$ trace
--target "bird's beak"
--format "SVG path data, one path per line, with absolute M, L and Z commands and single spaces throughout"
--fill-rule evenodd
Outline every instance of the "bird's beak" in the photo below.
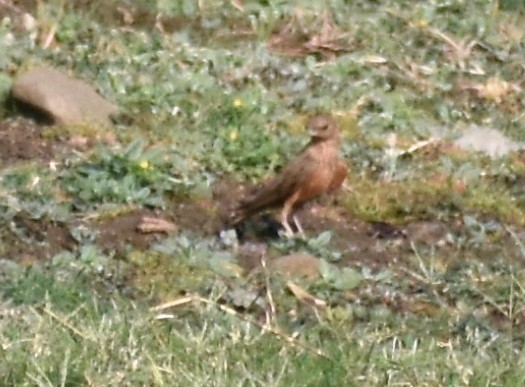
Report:
M 308 128 L 308 132 L 311 137 L 317 137 L 319 136 L 319 132 L 315 129 L 313 128 Z

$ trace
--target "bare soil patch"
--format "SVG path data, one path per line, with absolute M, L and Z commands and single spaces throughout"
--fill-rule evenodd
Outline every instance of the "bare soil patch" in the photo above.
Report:
M 49 258 L 61 251 L 66 250 L 73 250 L 76 246 L 76 242 L 71 235 L 67 224 L 43 219 L 36 220 L 31 218 L 26 214 L 20 213 L 13 218 L 10 227 L 3 226 L 0 234 L 5 248 L 4 255 L 16 261 L 21 261 L 26 263 L 30 263 Z
M 60 141 L 45 138 L 43 135 L 43 127 L 36 124 L 33 121 L 25 119 L 8 119 L 0 123 L 0 161 L 3 164 L 10 164 L 37 159 L 35 160 L 49 161 L 54 158 L 60 144 Z
M 109 219 L 99 221 L 92 225 L 98 232 L 97 241 L 100 247 L 105 250 L 122 252 L 128 245 L 142 250 L 148 248 L 154 241 L 158 239 L 159 235 L 152 233 L 144 233 L 139 231 L 138 227 L 144 216 L 157 216 L 158 214 L 152 211 L 144 210 L 138 210 Z
M 296 212 L 308 237 L 314 237 L 325 231 L 333 231 L 329 247 L 341 251 L 343 258 L 339 264 L 365 265 L 372 268 L 388 266 L 396 262 L 396 252 L 401 244 L 405 243 L 405 235 L 401 227 L 388 226 L 394 230 L 387 235 L 383 233 L 378 233 L 373 224 L 356 219 L 338 203 L 338 198 L 337 194 L 305 205 Z M 248 219 L 236 227 L 236 231 L 241 243 L 245 245 L 260 244 L 266 244 L 272 240 L 279 238 L 280 224 L 275 217 L 279 210 L 260 214 Z M 216 183 L 214 190 L 215 221 L 208 221 L 219 231 L 228 227 L 228 212 L 232 210 L 243 194 L 251 188 L 252 184 L 246 184 L 227 178 Z M 251 269 L 259 258 L 248 254 L 239 254 L 240 264 Z
M 140 227 L 146 219 L 157 219 L 172 223 L 180 232 L 189 232 L 204 236 L 210 236 L 217 232 L 217 221 L 215 206 L 211 200 L 192 201 L 185 199 L 172 203 L 167 210 L 149 210 L 143 209 L 94 223 L 92 227 L 96 229 L 98 233 L 97 241 L 104 250 L 122 251 L 128 246 L 143 250 L 147 249 L 150 245 L 166 236 L 166 232 L 146 232 Z

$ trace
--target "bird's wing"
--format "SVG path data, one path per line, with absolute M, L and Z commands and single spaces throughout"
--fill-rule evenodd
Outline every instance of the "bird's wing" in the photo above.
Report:
M 347 176 L 349 168 L 348 167 L 347 163 L 341 159 L 338 159 L 337 163 L 328 191 L 330 193 L 335 191 L 341 187 L 344 181 Z
M 310 152 L 306 151 L 291 162 L 276 176 L 242 200 L 238 209 L 242 219 L 264 209 L 275 207 L 281 205 L 303 185 L 311 179 L 318 167 L 318 160 L 312 156 Z

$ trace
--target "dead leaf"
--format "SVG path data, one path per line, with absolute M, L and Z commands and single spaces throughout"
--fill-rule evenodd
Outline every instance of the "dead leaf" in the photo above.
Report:
M 154 217 L 144 216 L 141 220 L 137 227 L 137 230 L 143 233 L 169 233 L 173 232 L 177 230 L 177 226 L 173 223 L 169 221 L 159 218 Z
M 466 81 L 458 81 L 458 87 L 460 91 L 471 90 L 475 92 L 478 98 L 487 100 L 498 104 L 502 103 L 509 94 L 521 91 L 521 88 L 516 84 L 508 82 L 496 76 L 487 79 L 485 83 L 477 83 Z
M 337 28 L 329 11 L 323 13 L 321 27 L 317 28 L 316 23 L 310 23 L 310 28 L 303 27 L 301 11 L 297 10 L 291 20 L 287 23 L 279 30 L 270 36 L 267 43 L 271 51 L 279 55 L 294 57 L 300 57 L 313 54 L 319 54 L 328 60 L 335 58 L 339 52 L 349 51 L 349 45 L 346 38 L 348 34 L 343 32 Z
M 478 86 L 477 91 L 479 97 L 499 104 L 502 100 L 505 95 L 511 91 L 511 85 L 507 82 L 496 77 L 490 77 L 485 84 Z

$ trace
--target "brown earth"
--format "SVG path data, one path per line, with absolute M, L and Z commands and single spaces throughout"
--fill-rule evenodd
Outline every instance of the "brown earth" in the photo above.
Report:
M 22 263 L 25 265 L 30 265 L 38 261 L 49 258 L 64 250 L 71 250 L 75 248 L 77 242 L 72 238 L 67 225 L 61 222 L 55 222 L 44 219 L 35 220 L 30 218 L 27 214 L 20 213 L 15 216 L 9 224 L 0 227 L 0 238 L 3 242 L 2 256 Z
M 2 165 L 11 164 L 31 160 L 49 161 L 53 159 L 57 150 L 61 147 L 61 142 L 46 139 L 43 135 L 43 127 L 36 124 L 32 121 L 24 119 L 12 119 L 0 122 L 0 161 Z
M 297 212 L 307 236 L 313 238 L 330 229 L 332 236 L 327 249 L 341 253 L 341 259 L 333 263 L 339 266 L 360 267 L 367 271 L 391 275 L 392 287 L 382 287 L 381 282 L 366 281 L 357 289 L 342 293 L 329 302 L 336 304 L 359 300 L 359 305 L 373 307 L 380 305 L 396 313 L 410 313 L 439 318 L 444 303 L 453 307 L 457 301 L 455 293 L 432 286 L 419 273 L 411 271 L 418 265 L 416 252 L 431 251 L 432 262 L 424 261 L 422 265 L 436 265 L 446 268 L 446 276 L 452 276 L 469 259 L 489 261 L 501 255 L 510 260 L 525 261 L 523 250 L 510 234 L 505 232 L 495 244 L 465 244 L 459 249 L 447 239 L 447 234 L 467 240 L 475 238 L 461 221 L 445 222 L 435 220 L 417 221 L 402 225 L 396 225 L 380 222 L 368 222 L 358 219 L 340 203 L 336 194 L 305 206 Z M 81 225 L 95 236 L 96 243 L 105 252 L 116 257 L 126 255 L 128 247 L 145 251 L 154 243 L 166 238 L 166 232 L 143 233 L 139 227 L 145 217 L 164 220 L 177 227 L 172 233 L 192 234 L 198 237 L 220 238 L 220 231 L 228 228 L 226 220 L 228 212 L 251 185 L 224 177 L 215 183 L 212 197 L 207 199 L 173 199 L 166 210 L 137 209 L 110 217 L 87 220 L 74 218 L 64 223 L 44 218 L 32 219 L 30 214 L 20 213 L 0 224 L 0 259 L 10 259 L 26 267 L 43 262 L 64 250 L 75 251 L 79 245 L 71 233 Z M 0 168 L 7 168 L 27 161 L 46 163 L 68 152 L 75 145 L 43 136 L 43 128 L 25 120 L 9 120 L 0 123 Z M 239 228 L 240 246 L 236 253 L 238 263 L 246 273 L 257 273 L 253 269 L 259 266 L 263 255 L 270 264 L 284 254 L 273 246 L 280 227 L 270 213 L 254 216 Z M 175 270 L 165 270 L 161 260 L 171 258 L 159 256 L 158 264 L 145 274 L 134 266 L 121 277 L 112 280 L 133 297 L 139 292 L 148 293 L 152 283 L 169 283 L 174 276 L 181 275 Z M 495 310 L 488 310 L 491 325 L 503 330 L 525 325 L 524 313 L 519 313 L 512 320 Z M 294 241 L 290 252 L 300 253 L 305 252 L 306 241 Z M 520 240 L 525 233 L 524 229 L 513 229 Z M 167 294 L 172 294 L 172 287 L 168 286 Z
M 401 260 L 412 259 L 413 251 L 410 242 L 414 242 L 417 246 L 433 246 L 438 248 L 442 255 L 456 257 L 460 254 L 446 240 L 447 233 L 466 236 L 467 232 L 461 221 L 450 224 L 438 221 L 419 221 L 404 225 L 395 225 L 379 222 L 366 222 L 356 218 L 338 202 L 338 195 L 306 205 L 297 212 L 308 237 L 314 237 L 327 230 L 332 231 L 332 237 L 327 247 L 340 252 L 342 257 L 336 264 L 368 267 L 374 270 L 398 265 Z M 144 251 L 153 243 L 165 237 L 165 233 L 158 232 L 146 233 L 137 228 L 145 216 L 163 219 L 175 225 L 179 232 L 190 233 L 203 237 L 218 237 L 221 230 L 228 229 L 227 213 L 251 186 L 226 177 L 215 182 L 212 198 L 206 199 L 174 199 L 165 211 L 140 209 L 113 217 L 86 222 L 86 227 L 97 235 L 96 240 L 105 251 L 122 252 L 128 245 Z M 2 255 L 13 259 L 32 261 L 50 257 L 62 250 L 76 249 L 76 242 L 71 236 L 71 230 L 79 225 L 77 220 L 67 223 L 56 222 L 46 219 L 33 219 L 27 214 L 17 214 L 10 223 L 0 227 L 0 237 L 4 240 Z M 22 119 L 0 121 L 0 160 L 2 168 L 29 161 L 49 162 L 68 150 L 69 143 L 43 136 L 43 127 Z M 248 220 L 237 229 L 241 245 L 259 244 L 268 247 L 270 242 L 278 237 L 279 225 L 270 213 L 256 216 Z M 522 261 L 522 252 L 508 235 L 505 242 L 488 249 L 485 244 L 478 253 L 473 245 L 468 255 L 489 259 L 496 254 L 506 253 Z M 240 264 L 250 269 L 258 263 L 259 257 L 252 257 L 248 254 L 239 254 Z M 519 235 L 524 231 L 514 230 Z
M 90 226 L 97 230 L 97 242 L 103 250 L 122 252 L 128 245 L 139 249 L 146 249 L 156 238 L 156 234 L 149 234 L 141 233 L 137 228 L 144 216 L 156 216 L 152 211 L 141 210 L 135 211 L 112 218 L 100 221 L 93 222 Z

